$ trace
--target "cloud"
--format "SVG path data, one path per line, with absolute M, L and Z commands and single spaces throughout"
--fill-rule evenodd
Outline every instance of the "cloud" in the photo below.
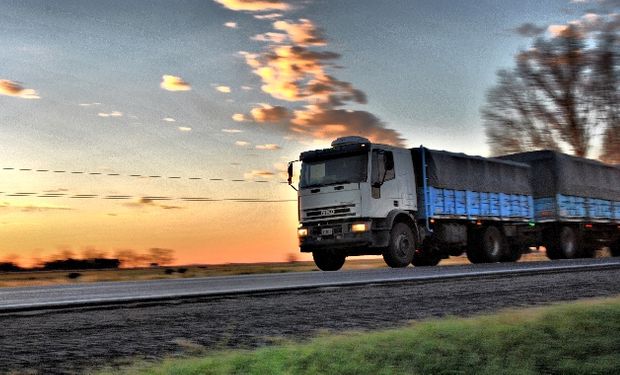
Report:
M 229 86 L 219 85 L 221 86 L 216 86 L 216 90 L 222 93 L 229 93 L 231 92 L 231 88 Z
M 32 89 L 27 89 L 18 83 L 13 81 L 4 79 L 0 79 L 0 95 L 9 96 L 24 99 L 40 99 L 40 97 L 36 91 Z
M 102 104 L 98 102 L 95 102 L 91 103 L 79 103 L 79 107 L 80 106 L 84 107 L 97 106 Z
M 141 197 L 138 201 L 126 203 L 124 205 L 131 208 L 160 208 L 165 210 L 178 209 L 182 209 L 185 207 L 162 204 L 158 203 L 156 200 L 145 197 Z
M 250 113 L 254 121 L 262 123 L 267 122 L 273 123 L 283 121 L 287 119 L 291 116 L 290 112 L 287 108 L 280 106 L 273 106 L 266 104 L 259 104 L 262 106 L 251 109 Z
M 268 13 L 270 14 L 266 14 L 254 15 L 255 18 L 261 20 L 271 20 L 275 19 L 280 18 L 284 15 L 280 13 Z
M 250 145 L 250 143 L 246 141 L 236 141 L 235 144 L 236 146 L 241 147 L 246 147 Z
M 365 111 L 337 109 L 326 109 L 319 106 L 310 105 L 302 110 L 298 110 L 294 112 L 294 117 L 291 121 L 293 133 L 310 135 L 315 138 L 324 139 L 331 139 L 347 135 L 360 135 L 370 139 L 374 142 L 397 145 L 404 145 L 404 140 L 397 131 L 387 128 L 381 120 L 371 113 Z
M 22 212 L 33 212 L 54 211 L 59 210 L 64 211 L 69 210 L 73 210 L 71 207 L 54 205 L 44 204 L 15 205 L 7 202 L 2 202 L 4 203 L 0 203 L 0 209 L 13 209 L 18 210 Z
M 279 145 L 275 144 L 265 144 L 261 145 L 256 145 L 255 148 L 259 150 L 266 150 L 271 151 L 280 150 L 281 148 Z
M 282 43 L 286 41 L 287 39 L 287 35 L 282 33 L 270 32 L 265 32 L 267 33 L 258 34 L 252 37 L 251 39 L 256 41 L 265 42 Z
M 233 121 L 240 122 L 246 121 L 245 115 L 240 113 L 236 113 L 232 115 L 232 117 Z
M 525 37 L 535 37 L 540 35 L 545 32 L 546 28 L 543 26 L 538 26 L 532 23 L 525 23 L 514 29 L 514 33 L 515 32 L 519 35 Z
M 553 24 L 555 25 L 549 25 L 547 29 L 547 30 L 553 37 L 557 37 L 562 35 L 563 34 L 569 29 L 569 25 L 557 25 Z
M 309 19 L 300 19 L 298 23 L 284 21 L 280 20 L 273 23 L 274 29 L 286 32 L 290 40 L 297 45 L 302 46 L 322 46 L 326 45 L 326 40 L 321 34 L 321 33 Z
M 181 126 L 177 128 L 179 129 L 177 130 L 184 132 L 189 132 L 193 129 L 191 127 Z
M 176 122 L 176 119 L 170 117 L 166 117 L 162 119 L 162 121 L 169 122 Z
M 282 131 L 295 138 L 313 138 L 326 139 L 344 135 L 361 135 L 373 141 L 395 145 L 404 145 L 404 140 L 397 131 L 390 129 L 378 118 L 369 112 L 358 110 L 349 110 L 341 108 L 349 104 L 365 104 L 367 100 L 365 93 L 348 82 L 339 80 L 330 73 L 340 55 L 335 52 L 316 49 L 326 45 L 327 41 L 318 28 L 309 19 L 301 19 L 296 22 L 290 21 L 277 21 L 272 24 L 277 32 L 260 34 L 254 38 L 269 43 L 261 53 L 240 52 L 247 64 L 262 81 L 261 90 L 276 99 L 299 104 L 296 108 L 289 109 L 283 106 L 272 106 L 263 104 L 250 110 L 251 119 L 258 123 L 270 122 L 277 124 L 272 128 Z M 279 35 L 286 33 L 286 38 Z
M 240 11 L 259 12 L 276 10 L 277 11 L 285 11 L 290 9 L 290 5 L 280 0 L 213 0 L 216 2 L 231 10 Z
M 222 129 L 222 132 L 229 133 L 242 133 L 243 131 L 244 130 L 236 129 Z
M 265 178 L 273 178 L 275 175 L 275 173 L 267 170 L 251 170 L 250 172 L 246 172 L 244 175 L 245 180 L 246 179 Z
M 113 111 L 109 113 L 103 112 L 99 112 L 97 115 L 100 117 L 105 117 L 103 118 L 112 117 L 122 117 L 123 115 L 123 113 L 118 111 Z
M 179 91 L 190 91 L 191 89 L 190 84 L 183 80 L 181 77 L 169 75 L 163 75 L 161 84 L 160 82 L 160 87 L 165 90 L 174 92 Z
M 237 28 L 238 26 L 239 25 L 235 22 L 229 21 L 231 22 L 227 22 L 223 25 L 226 27 L 231 28 Z

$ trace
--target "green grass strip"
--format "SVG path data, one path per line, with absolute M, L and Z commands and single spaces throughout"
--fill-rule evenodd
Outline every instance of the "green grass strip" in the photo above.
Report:
M 172 374 L 176 375 L 207 374 L 444 374 L 620 374 L 620 298 L 593 300 L 506 312 L 492 315 L 469 318 L 454 318 L 417 322 L 405 327 L 369 333 L 352 333 L 321 337 L 299 344 L 292 343 L 249 351 L 236 350 L 207 353 L 204 357 L 196 358 L 168 359 L 155 364 L 137 365 L 121 372 L 129 374 Z

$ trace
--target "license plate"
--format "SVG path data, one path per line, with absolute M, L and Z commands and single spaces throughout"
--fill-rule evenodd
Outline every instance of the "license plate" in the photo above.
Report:
M 333 233 L 333 228 L 322 228 L 321 231 L 321 235 L 326 236 L 332 235 Z

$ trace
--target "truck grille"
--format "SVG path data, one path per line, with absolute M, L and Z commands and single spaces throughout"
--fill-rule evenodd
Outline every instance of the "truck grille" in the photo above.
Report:
M 309 219 L 328 218 L 334 218 L 354 216 L 355 214 L 351 209 L 356 206 L 352 204 L 350 205 L 336 206 L 328 207 L 316 208 L 304 210 L 305 217 Z

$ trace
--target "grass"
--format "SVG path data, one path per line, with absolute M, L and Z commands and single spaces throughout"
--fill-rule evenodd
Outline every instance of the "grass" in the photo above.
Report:
M 71 271 L 33 271 L 0 273 L 0 287 L 42 286 L 47 285 L 84 283 L 93 282 L 146 280 L 184 278 L 237 275 L 267 273 L 276 273 L 314 271 L 318 270 L 312 261 L 297 261 L 296 262 L 235 264 L 180 266 L 108 270 L 89 270 L 79 271 L 80 276 L 72 279 L 67 276 Z M 386 268 L 385 264 L 381 257 L 373 258 L 348 258 L 343 269 L 361 269 Z M 440 265 L 456 265 L 469 263 L 465 256 L 443 259 Z M 539 261 L 548 260 L 543 253 L 531 253 L 523 256 L 522 261 Z M 180 268 L 187 268 L 183 274 L 176 271 Z M 175 271 L 166 275 L 166 269 Z
M 319 337 L 307 343 L 292 343 L 249 351 L 233 350 L 207 353 L 200 357 L 169 359 L 153 364 L 138 364 L 125 369 L 101 373 L 187 375 L 196 374 L 453 374 L 620 374 L 620 297 L 610 299 L 591 300 L 469 318 L 451 318 L 413 323 L 406 327 L 370 333 L 353 333 Z

